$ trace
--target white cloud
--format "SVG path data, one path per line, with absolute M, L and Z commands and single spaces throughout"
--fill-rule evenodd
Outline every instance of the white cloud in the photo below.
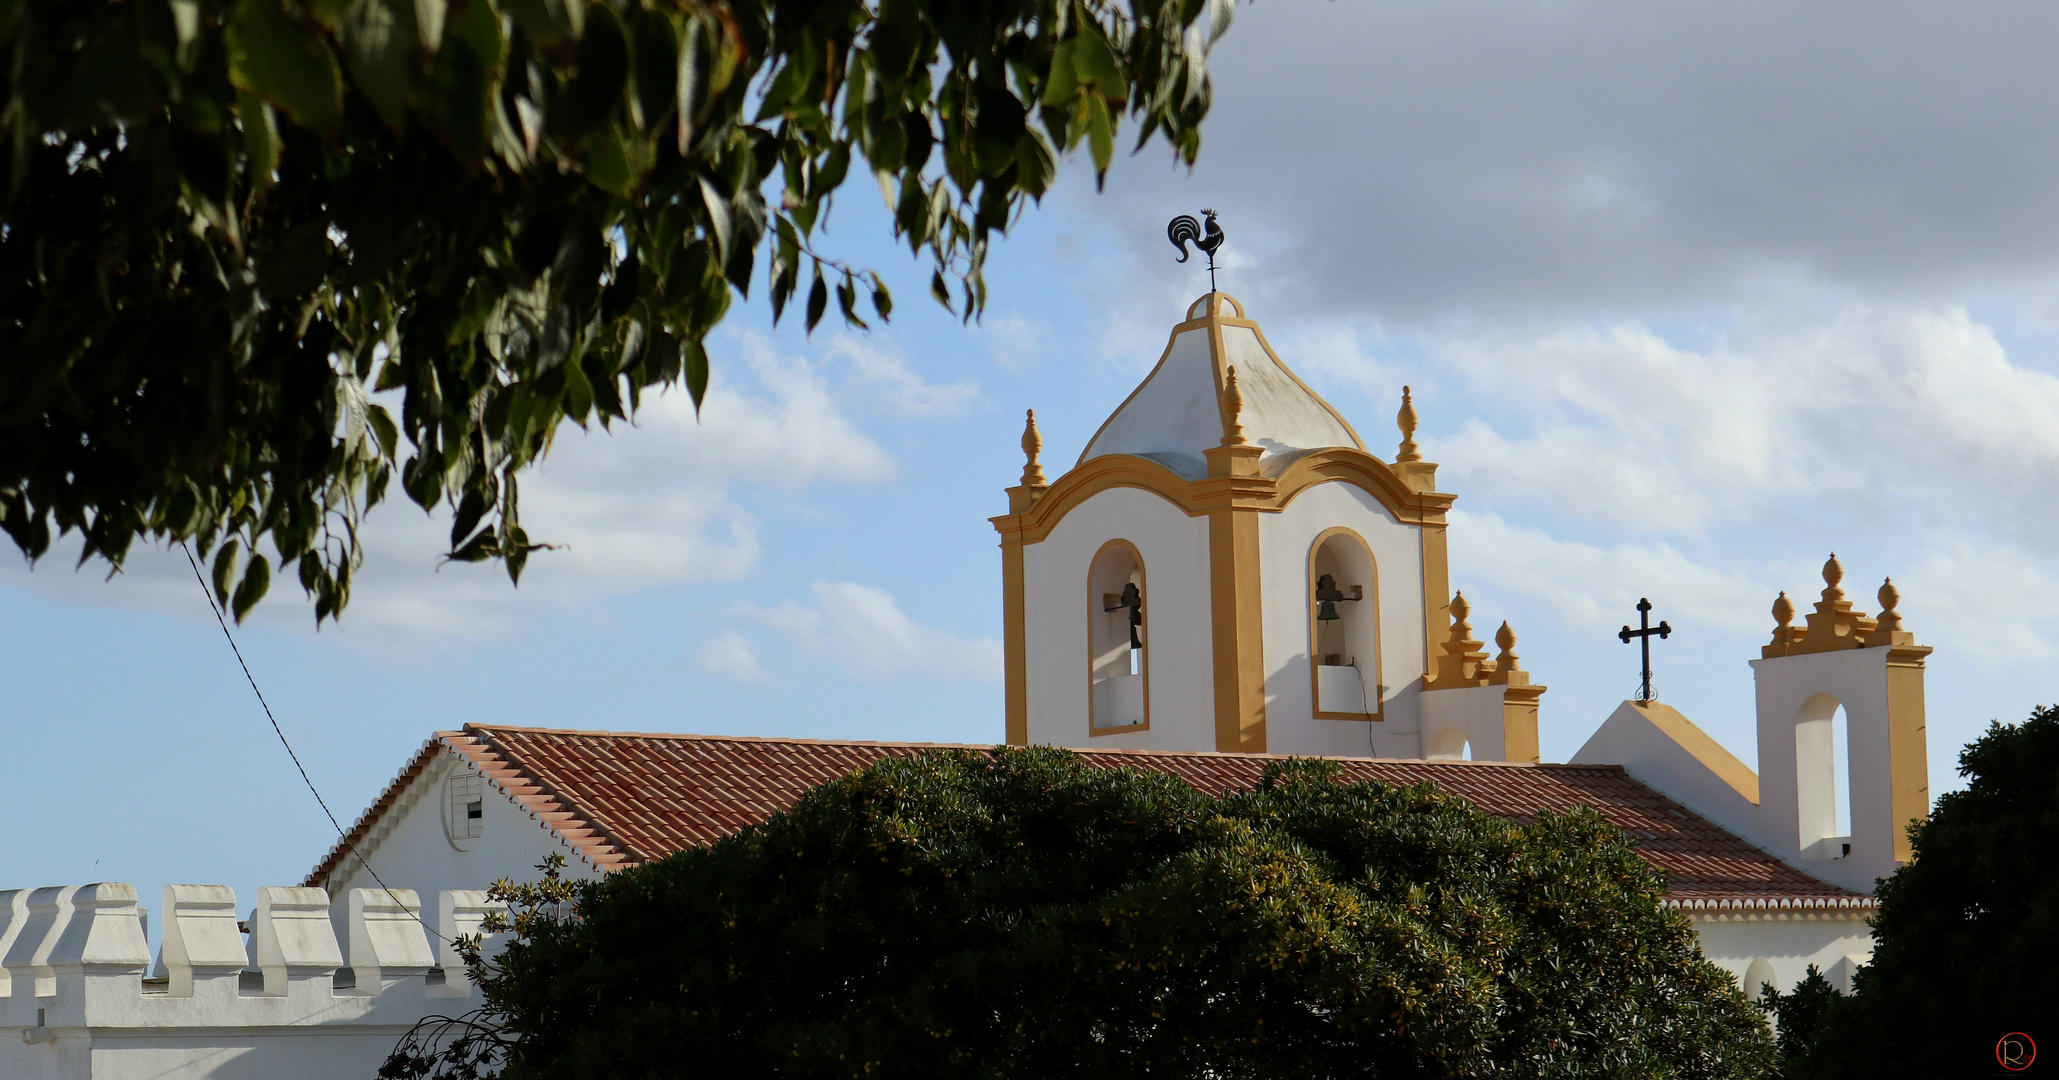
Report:
M 695 665 L 705 671 L 751 685 L 764 685 L 770 681 L 769 676 L 760 663 L 751 642 L 735 629 L 726 629 L 703 643 L 693 656 Z
M 947 385 L 935 385 L 924 382 L 909 366 L 906 358 L 899 353 L 845 333 L 833 339 L 826 351 L 847 360 L 862 379 L 879 387 L 887 410 L 906 416 L 921 416 L 956 413 L 968 402 L 978 397 L 978 386 L 963 381 Z
M 835 665 L 852 677 L 867 682 L 888 682 L 908 678 L 947 681 L 1001 682 L 1003 662 L 1000 642 L 988 637 L 966 639 L 918 622 L 905 613 L 892 595 L 881 589 L 852 582 L 815 582 L 812 586 L 815 602 L 813 607 L 789 600 L 776 605 L 736 604 L 734 613 L 780 634 L 809 658 Z
M 1166 168 L 1160 148 L 1120 162 L 1092 213 L 1096 233 L 1169 261 L 1171 252 L 1152 225 L 1203 202 L 1221 210 L 1231 253 L 1263 252 L 1266 272 L 1228 274 L 1225 287 L 1272 310 L 1435 317 L 1453 312 L 1634 309 L 1733 300 L 1770 274 L 1928 296 L 2046 281 L 2059 271 L 2059 190 L 2045 180 L 2059 167 L 2059 129 L 2045 121 L 2059 104 L 2059 70 L 2039 45 L 2059 33 L 2059 8 L 2027 0 L 1951 6 L 1910 0 L 1749 0 L 1722 4 L 1652 4 L 1621 0 L 1539 3 L 1283 0 L 1245 9 L 1210 61 L 1215 90 L 1205 147 L 1194 172 Z
M 1379 327 L 1361 327 L 1333 322 L 1292 325 L 1271 341 L 1296 374 L 1329 387 L 1348 386 L 1377 399 L 1392 398 L 1397 408 L 1403 383 L 1407 382 L 1397 366 L 1382 358 L 1393 349 L 1393 339 Z M 1362 440 L 1386 457 L 1383 447 L 1392 428 L 1383 424 L 1378 431 L 1358 430 Z
M 2059 577 L 2050 561 L 2022 547 L 1981 543 L 1961 535 L 1940 536 L 1919 563 L 1895 579 L 1902 599 L 1897 609 L 1921 643 L 1942 645 L 1984 671 L 2022 673 L 2028 665 L 2048 664 L 2059 657 L 2059 634 L 2051 630 L 2051 613 L 2059 609 Z
M 663 431 L 668 447 L 639 461 L 650 470 L 688 479 L 700 472 L 716 480 L 750 480 L 792 487 L 821 482 L 881 483 L 895 478 L 896 466 L 890 454 L 848 421 L 819 372 L 804 360 L 779 354 L 768 339 L 754 333 L 737 334 L 744 366 L 762 393 L 748 393 L 722 377 L 724 367 L 716 367 L 698 423 L 686 395 L 676 392 L 647 403 L 638 425 Z
M 1742 320 L 1700 351 L 1676 347 L 1637 323 L 1530 335 L 1494 334 L 1442 339 L 1432 350 L 1465 378 L 1470 394 L 1509 415 L 1493 425 L 1475 417 L 1428 448 L 1463 489 L 1541 503 L 1578 518 L 1653 533 L 1694 535 L 1747 521 L 1765 525 L 1789 518 L 1798 504 L 1868 522 L 1945 513 L 1968 514 L 2024 542 L 2059 528 L 2059 378 L 2013 364 L 1991 331 L 1961 308 L 1854 305 L 1828 322 L 1765 324 Z
M 1010 371 L 1024 371 L 1050 359 L 1050 336 L 1043 324 L 1018 313 L 987 314 L 979 323 L 980 339 L 985 343 L 994 362 Z
M 1554 538 L 1539 528 L 1511 525 L 1495 514 L 1452 510 L 1450 537 L 1453 584 L 1463 592 L 1472 578 L 1550 606 L 1569 627 L 1606 631 L 1615 628 L 1640 596 L 1663 596 L 1673 615 L 1742 634 L 1771 630 L 1770 602 L 1778 591 L 1739 573 L 1702 565 L 1666 543 L 1623 543 L 1606 547 Z M 1475 629 L 1488 624 L 1476 616 Z

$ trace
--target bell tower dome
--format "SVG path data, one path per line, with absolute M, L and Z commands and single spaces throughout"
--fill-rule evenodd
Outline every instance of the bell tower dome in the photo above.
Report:
M 1211 291 L 1189 306 L 1153 370 L 1105 421 L 1070 470 L 1046 482 L 1033 412 L 1022 439 L 1027 463 L 1005 515 L 992 519 L 1003 540 L 1008 741 L 1021 744 L 1388 757 L 1467 756 L 1499 760 L 1536 760 L 1537 696 L 1508 647 L 1498 659 L 1472 655 L 1462 608 L 1453 624 L 1446 563 L 1445 514 L 1454 497 L 1434 491 L 1435 467 L 1416 452 L 1414 404 L 1406 396 L 1399 419 L 1403 438 L 1391 464 L 1369 451 L 1345 417 L 1294 375 L 1234 297 Z

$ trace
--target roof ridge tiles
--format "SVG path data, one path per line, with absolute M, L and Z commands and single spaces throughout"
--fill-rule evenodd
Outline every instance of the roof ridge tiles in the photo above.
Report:
M 1006 745 L 999 743 L 963 743 L 809 738 L 692 733 L 634 732 L 480 724 L 467 724 L 466 731 L 619 740 L 643 739 L 705 743 L 738 743 L 752 746 L 789 745 L 800 747 L 827 747 L 988 750 Z M 1623 773 L 1623 765 L 1604 763 L 1513 762 L 1362 757 L 1126 748 L 1070 748 L 1075 754 L 1092 755 L 1210 759 L 1265 760 L 1321 759 L 1343 762 L 1465 768 L 1599 772 Z
M 905 757 L 930 749 L 990 751 L 995 745 L 628 732 L 469 724 L 461 732 L 444 732 L 423 749 L 360 821 L 363 831 L 373 828 L 441 742 L 490 777 L 545 827 L 603 872 L 632 866 L 751 827 L 792 804 L 809 788 L 889 757 Z M 1693 911 L 1756 911 L 1768 904 L 1864 905 L 1872 898 L 1825 883 L 1795 869 L 1635 779 L 1621 766 L 1332 757 L 1350 778 L 1402 784 L 1430 783 L 1491 813 L 1521 824 L 1544 810 L 1589 805 L 1633 838 L 1641 856 L 1667 876 L 1671 903 Z M 1097 767 L 1137 767 L 1165 773 L 1204 791 L 1249 789 L 1267 763 L 1295 756 L 1192 751 L 1094 749 L 1073 751 Z M 308 881 L 320 885 L 342 858 L 333 854 Z

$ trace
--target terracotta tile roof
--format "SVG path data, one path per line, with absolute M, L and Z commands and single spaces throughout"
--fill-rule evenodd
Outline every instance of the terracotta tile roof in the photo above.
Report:
M 466 757 L 595 865 L 606 871 L 645 862 L 764 821 L 812 787 L 889 756 L 907 756 L 940 744 L 835 741 L 586 731 L 471 725 L 462 732 L 443 732 L 438 739 Z M 1636 841 L 1640 854 L 1667 875 L 1671 904 L 1696 912 L 1870 909 L 1873 899 L 1805 875 L 1651 789 L 1613 765 L 1520 764 L 1338 758 L 1350 778 L 1408 785 L 1426 781 L 1497 816 L 1524 822 L 1540 810 L 1592 806 Z M 1272 755 L 1116 750 L 1078 751 L 1094 766 L 1143 768 L 1169 773 L 1210 794 L 1251 787 Z M 356 843 L 425 761 L 432 741 L 351 833 Z M 320 886 L 346 853 L 341 843 L 308 879 Z
M 303 883 L 303 887 L 326 887 L 329 878 L 352 852 L 362 853 L 373 843 L 373 831 L 415 780 L 420 777 L 436 754 L 444 750 L 446 741 L 441 732 L 438 737 L 429 739 L 409 760 L 399 773 L 386 787 L 339 842 L 335 844 Z

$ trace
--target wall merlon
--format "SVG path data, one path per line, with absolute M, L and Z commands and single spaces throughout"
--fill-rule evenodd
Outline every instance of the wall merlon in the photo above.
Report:
M 168 993 L 175 997 L 193 997 L 197 980 L 206 993 L 235 995 L 240 974 L 249 959 L 236 914 L 236 897 L 233 888 L 217 885 L 170 884 L 163 887 L 161 912 L 165 921 L 159 959 L 167 980 Z
M 54 973 L 48 966 L 49 957 L 71 915 L 71 896 L 80 886 L 51 886 L 34 889 L 25 900 L 26 914 L 13 944 L 0 962 L 6 969 L 12 984 L 11 997 L 18 1001 L 51 996 L 55 993 Z
M 420 901 L 414 889 L 351 889 L 349 896 L 349 960 L 356 976 L 356 993 L 375 996 L 398 980 L 421 975 L 437 965 L 420 920 Z
M 4 966 L 4 961 L 27 922 L 29 890 L 23 889 L 0 890 L 0 998 L 12 996 L 12 978 L 9 969 Z
M 487 890 L 443 890 L 439 897 L 438 941 L 435 946 L 437 962 L 444 972 L 445 993 L 468 993 L 471 983 L 457 944 L 462 938 L 484 934 L 483 924 L 489 914 L 506 912 L 506 903 L 489 898 Z M 500 935 L 489 935 L 489 946 L 493 938 Z
M 236 917 L 237 894 L 228 886 L 180 884 L 164 889 L 165 941 L 158 958 L 163 977 L 144 981 L 150 960 L 134 885 L 101 884 L 0 891 L 0 947 L 9 993 L 0 999 L 0 1076 L 41 1075 L 46 1067 L 16 1056 L 62 1052 L 63 1047 L 160 1036 L 151 1033 L 207 1033 L 241 1046 L 273 1044 L 281 1070 L 306 1051 L 293 1030 L 313 1027 L 346 1039 L 368 1076 L 403 1032 L 428 1013 L 453 1009 L 434 1000 L 477 996 L 454 949 L 439 957 L 430 947 L 415 892 L 356 889 L 350 968 L 330 923 L 327 893 L 320 889 L 271 886 L 260 890 L 247 948 Z M 503 907 L 480 890 L 446 890 L 438 896 L 439 936 L 477 935 L 487 914 Z

